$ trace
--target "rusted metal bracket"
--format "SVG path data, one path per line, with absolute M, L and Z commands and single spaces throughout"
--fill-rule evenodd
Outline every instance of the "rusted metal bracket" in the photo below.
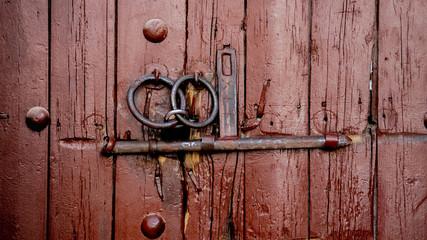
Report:
M 260 123 L 264 114 L 265 105 L 266 99 L 266 92 L 268 87 L 269 87 L 271 79 L 269 77 L 264 83 L 259 102 L 257 111 L 256 118 L 254 121 L 249 122 L 243 126 L 241 128 L 242 131 L 245 132 L 253 129 L 257 127 Z
M 145 141 L 116 141 L 112 138 L 107 140 L 103 148 L 104 154 L 148 154 L 172 153 L 181 152 L 213 152 L 236 151 L 265 150 L 294 149 L 312 149 L 316 148 L 333 149 L 349 146 L 353 141 L 348 136 L 340 134 L 327 134 L 323 136 L 294 136 L 272 137 L 262 137 L 231 139 L 216 139 L 212 136 L 203 137 L 202 139 L 185 141 L 159 141 L 155 140 Z
M 237 89 L 237 68 L 236 53 L 235 49 L 226 48 L 218 51 L 217 60 L 218 91 L 219 107 L 219 124 L 220 128 L 219 135 L 220 137 L 237 136 L 238 132 L 237 131 Z

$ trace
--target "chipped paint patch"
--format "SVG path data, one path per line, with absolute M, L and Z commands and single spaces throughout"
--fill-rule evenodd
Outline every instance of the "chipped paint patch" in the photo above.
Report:
M 162 164 L 166 161 L 166 157 L 162 156 L 158 156 L 158 160 L 160 164 Z
M 364 141 L 363 135 L 348 135 L 349 139 L 350 137 L 352 141 L 352 143 L 363 143 Z
M 189 214 L 188 209 L 185 214 L 185 219 L 184 228 L 184 232 L 185 234 L 186 230 L 188 223 L 189 218 Z

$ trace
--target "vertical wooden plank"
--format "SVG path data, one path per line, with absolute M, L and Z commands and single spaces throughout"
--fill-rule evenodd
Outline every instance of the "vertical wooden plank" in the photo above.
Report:
M 427 166 L 426 156 L 427 152 L 427 135 L 411 135 L 380 135 L 378 143 L 378 239 L 427 239 L 427 177 Z
M 380 1 L 379 10 L 379 65 L 378 118 L 379 131 L 388 132 L 427 133 L 424 121 L 427 115 L 427 69 L 426 65 L 427 61 L 427 48 L 425 44 L 427 37 L 425 26 L 427 22 L 426 18 L 422 17 L 427 10 L 427 4 L 424 0 L 396 1 L 388 2 Z
M 129 110 L 126 100 L 127 91 L 131 83 L 141 76 L 152 72 L 145 72 L 146 65 L 155 64 L 166 67 L 169 78 L 176 80 L 181 76 L 184 70 L 186 27 L 186 4 L 184 0 L 176 1 L 155 1 L 146 0 L 142 1 L 118 1 L 117 35 L 117 59 L 117 138 L 136 139 L 159 138 L 158 131 L 148 129 L 135 119 Z M 183 205 L 182 170 L 176 155 L 152 157 L 144 155 L 140 156 L 118 156 L 116 168 L 115 224 L 115 239 L 138 239 L 143 237 L 140 228 L 142 218 L 148 213 L 156 213 L 162 216 L 166 223 L 166 229 L 160 239 L 180 239 L 183 235 Z M 170 109 L 170 92 L 167 87 L 160 90 L 152 90 L 151 103 L 149 107 L 149 118 L 154 121 L 163 121 L 165 115 Z M 166 23 L 168 30 L 167 38 L 162 43 L 151 43 L 144 38 L 143 31 L 144 24 L 151 19 L 161 19 Z M 162 179 L 161 190 L 163 194 L 163 201 L 159 195 L 155 181 L 156 161 L 160 163 Z M 137 94 L 135 101 L 140 111 L 144 112 L 145 97 L 148 93 L 144 87 Z
M 236 153 L 214 154 L 208 155 L 190 154 L 186 155 L 186 161 L 194 167 L 194 171 L 200 183 L 201 191 L 197 191 L 188 179 L 187 208 L 185 219 L 185 237 L 189 239 L 238 239 L 243 238 L 244 231 L 243 210 L 244 175 L 243 170 L 243 156 Z M 188 8 L 188 48 L 187 55 L 188 59 L 187 66 L 191 69 L 200 62 L 212 71 L 216 69 L 216 59 L 218 50 L 223 49 L 225 44 L 228 48 L 235 49 L 237 61 L 236 69 L 232 69 L 237 75 L 238 96 L 243 100 L 244 92 L 244 33 L 242 26 L 244 19 L 244 1 L 205 0 L 203 1 L 189 1 Z M 220 106 L 219 123 L 219 137 L 237 136 L 237 119 L 234 125 L 226 126 L 221 122 L 221 111 L 226 115 L 227 111 Z M 202 92 L 197 107 L 200 111 L 200 119 L 206 118 L 209 111 L 204 110 L 209 108 L 210 102 L 205 101 L 207 95 Z M 195 138 L 211 133 L 211 126 L 191 135 Z M 230 116 L 238 114 L 237 110 L 230 112 Z M 211 82 L 215 86 L 215 81 Z M 240 116 L 244 112 L 240 111 Z
M 53 1 L 51 7 L 52 20 L 51 31 L 51 112 L 52 116 L 50 166 L 49 237 L 53 239 L 89 238 L 98 239 L 107 239 L 111 237 L 112 215 L 112 195 L 113 191 L 112 182 L 112 158 L 107 158 L 100 155 L 103 139 L 106 134 L 107 123 L 111 134 L 113 123 L 112 111 L 106 111 L 112 108 L 111 92 L 114 79 L 114 73 L 111 68 L 114 61 L 114 1 L 95 2 L 81 1 L 73 1 L 61 2 Z
M 0 125 L 2 133 L 0 135 L 0 227 L 0 239 L 46 239 L 47 189 L 48 128 L 39 133 L 31 130 L 26 126 L 25 117 L 28 110 L 36 105 L 48 108 L 48 10 L 47 1 L 37 4 L 32 1 L 1 1 L 0 6 L 0 79 L 3 88 L 0 94 Z
M 247 1 L 247 31 L 246 100 L 246 116 L 249 121 L 256 119 L 256 111 L 263 84 L 266 79 L 270 78 L 271 82 L 266 94 L 266 102 L 265 111 L 259 126 L 253 130 L 246 133 L 245 136 L 266 135 L 308 135 L 308 44 L 309 22 L 309 1 Z M 249 239 L 261 239 L 306 238 L 308 213 L 307 208 L 307 151 L 301 150 L 289 151 L 261 151 L 245 153 L 245 236 Z
M 378 238 L 394 238 L 425 239 L 427 235 L 425 226 L 427 213 L 426 201 L 426 179 L 425 174 L 427 167 L 425 158 L 427 146 L 424 135 L 414 135 L 427 133 L 426 123 L 427 95 L 427 84 L 426 55 L 427 49 L 425 45 L 426 37 L 425 25 L 427 21 L 422 17 L 427 9 L 426 1 L 413 0 L 409 1 L 379 2 L 379 28 L 378 39 L 379 43 L 378 70 L 379 79 L 378 100 L 378 122 L 379 130 L 384 133 L 405 133 L 393 135 L 380 135 L 378 146 Z M 407 133 L 416 133 L 411 136 Z
M 311 205 L 311 237 L 332 238 L 344 238 L 353 237 L 369 239 L 373 236 L 372 225 L 373 169 L 374 165 L 373 150 L 370 134 L 367 130 L 370 104 L 370 80 L 372 51 L 375 40 L 375 1 L 357 1 L 339 0 L 325 2 L 314 0 L 312 10 L 311 88 L 310 97 L 310 120 L 311 134 L 316 135 L 328 133 L 359 134 L 354 139 L 355 144 L 347 148 L 331 152 L 320 150 L 312 150 L 310 156 L 311 166 L 310 187 Z

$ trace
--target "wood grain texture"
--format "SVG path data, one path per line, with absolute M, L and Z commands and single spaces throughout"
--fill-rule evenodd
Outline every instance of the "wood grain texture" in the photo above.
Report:
M 51 31 L 51 108 L 52 125 L 51 129 L 50 176 L 49 229 L 49 237 L 53 239 L 89 238 L 98 239 L 106 239 L 111 237 L 112 229 L 112 221 L 113 165 L 112 158 L 103 157 L 100 152 L 106 131 L 107 123 L 111 134 L 113 123 L 113 112 L 106 109 L 113 109 L 112 90 L 114 83 L 114 73 L 112 69 L 114 62 L 114 1 L 106 1 L 101 3 L 82 1 L 70 1 L 68 2 L 52 2 L 51 9 L 52 20 Z
M 368 125 L 370 102 L 370 82 L 372 51 L 375 40 L 375 1 L 349 1 L 313 1 L 312 13 L 311 81 L 310 104 L 310 121 L 311 133 L 315 135 L 329 133 L 362 134 L 357 140 L 363 140 L 347 148 L 331 152 L 322 150 L 312 150 L 310 156 L 310 171 L 311 231 L 310 236 L 328 239 L 356 237 L 362 239 L 369 239 L 373 238 L 372 223 L 372 209 L 374 162 L 370 132 L 364 133 Z
M 427 141 L 426 135 L 380 135 L 378 142 L 378 239 L 427 239 L 427 178 L 426 174 L 427 170 L 427 163 L 426 159 L 427 149 Z
M 378 123 L 380 131 L 385 132 L 427 133 L 427 129 L 423 123 L 427 113 L 427 48 L 425 44 L 427 39 L 427 32 L 424 30 L 427 23 L 426 17 L 419 17 L 424 15 L 427 10 L 427 5 L 426 1 L 420 0 L 412 0 L 408 1 L 380 1 L 379 24 L 379 64 Z
M 48 9 L 47 2 L 37 3 L 33 1 L 1 1 L 0 6 L 0 79 L 2 90 L 0 94 L 0 111 L 3 116 L 0 120 L 1 133 L 0 140 L 0 239 L 46 239 L 47 189 L 48 129 L 38 132 L 32 131 L 26 126 L 25 117 L 28 110 L 35 106 L 41 106 L 48 109 Z
M 264 81 L 270 77 L 271 82 L 266 94 L 266 103 L 264 115 L 258 128 L 246 133 L 245 136 L 266 135 L 308 135 L 308 44 L 309 22 L 309 1 L 277 1 L 273 2 L 259 1 L 248 1 L 246 25 L 247 31 L 246 87 L 245 112 L 247 120 L 252 120 L 256 118 L 256 108 Z M 293 151 L 262 151 L 245 153 L 245 236 L 249 239 L 275 239 L 306 238 L 308 214 L 307 205 L 307 151 Z
M 158 131 L 148 129 L 135 119 L 129 110 L 126 100 L 127 92 L 131 83 L 141 76 L 152 73 L 145 71 L 147 64 L 159 64 L 166 67 L 169 77 L 174 80 L 178 79 L 184 72 L 186 25 L 186 5 L 184 0 L 176 1 L 145 1 L 118 1 L 117 38 L 117 52 L 118 56 L 117 69 L 117 130 L 117 138 L 137 139 L 160 138 Z M 144 238 L 140 229 L 141 220 L 147 213 L 158 213 L 165 219 L 166 229 L 160 239 L 180 239 L 183 235 L 183 203 L 182 170 L 176 155 L 152 157 L 144 155 L 140 156 L 117 156 L 116 174 L 115 219 L 115 239 L 137 239 Z M 161 90 L 153 90 L 149 110 L 149 119 L 157 121 L 163 121 L 165 115 L 171 109 L 170 102 L 170 91 L 166 87 Z M 168 28 L 168 36 L 162 43 L 151 43 L 144 38 L 143 27 L 147 20 L 158 18 L 164 20 Z M 159 196 L 155 182 L 156 161 L 159 161 L 161 170 L 163 201 Z M 144 112 L 144 106 L 147 90 L 143 88 L 136 93 L 135 101 L 140 111 Z M 173 136 L 170 132 L 165 135 Z
M 310 176 L 311 184 L 310 190 L 311 196 L 311 237 L 319 237 L 323 239 L 351 238 L 364 239 L 373 239 L 373 233 L 372 225 L 373 217 L 373 190 L 374 158 L 372 154 L 375 151 L 369 133 L 363 136 L 363 142 L 354 144 L 348 148 L 332 151 L 317 150 L 310 153 L 311 163 L 311 172 Z
M 187 178 L 188 190 L 185 232 L 185 237 L 189 239 L 243 239 L 244 213 L 243 195 L 244 191 L 244 168 L 242 155 L 237 153 L 205 155 L 193 154 L 186 155 L 186 161 L 193 166 L 194 171 L 199 180 L 202 191 L 196 191 L 190 180 Z M 239 95 L 243 101 L 244 91 L 244 33 L 242 26 L 244 19 L 244 1 L 203 0 L 205 1 L 189 1 L 188 10 L 188 48 L 187 53 L 188 61 L 187 66 L 190 68 L 201 61 L 208 68 L 216 70 L 216 59 L 218 50 L 223 49 L 225 44 L 230 48 L 236 50 L 237 64 L 236 69 L 231 69 L 237 73 L 237 91 L 241 91 Z M 205 100 L 209 97 L 203 91 L 196 109 L 201 109 L 199 116 L 202 120 L 207 117 L 210 102 Z M 226 127 L 220 124 L 218 137 L 225 137 L 236 136 L 238 125 Z M 192 134 L 193 138 L 211 134 L 211 126 Z M 237 112 L 227 112 L 227 108 L 220 107 L 219 119 L 222 114 L 229 114 L 238 119 Z M 215 86 L 215 80 L 211 83 Z M 240 111 L 241 116 L 244 111 Z

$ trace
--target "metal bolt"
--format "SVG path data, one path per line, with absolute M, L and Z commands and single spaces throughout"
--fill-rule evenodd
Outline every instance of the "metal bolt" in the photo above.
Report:
M 160 215 L 156 214 L 148 214 L 142 219 L 141 228 L 141 232 L 148 238 L 153 239 L 157 238 L 161 236 L 165 229 L 165 222 L 163 218 Z
M 27 112 L 26 117 L 26 123 L 29 128 L 35 131 L 40 131 L 44 129 L 49 123 L 50 118 L 49 117 L 49 113 L 45 108 L 41 107 L 33 107 Z
M 145 24 L 143 28 L 143 33 L 146 39 L 151 42 L 156 43 L 162 42 L 167 36 L 168 30 L 166 23 L 163 20 L 159 19 L 149 19 Z

